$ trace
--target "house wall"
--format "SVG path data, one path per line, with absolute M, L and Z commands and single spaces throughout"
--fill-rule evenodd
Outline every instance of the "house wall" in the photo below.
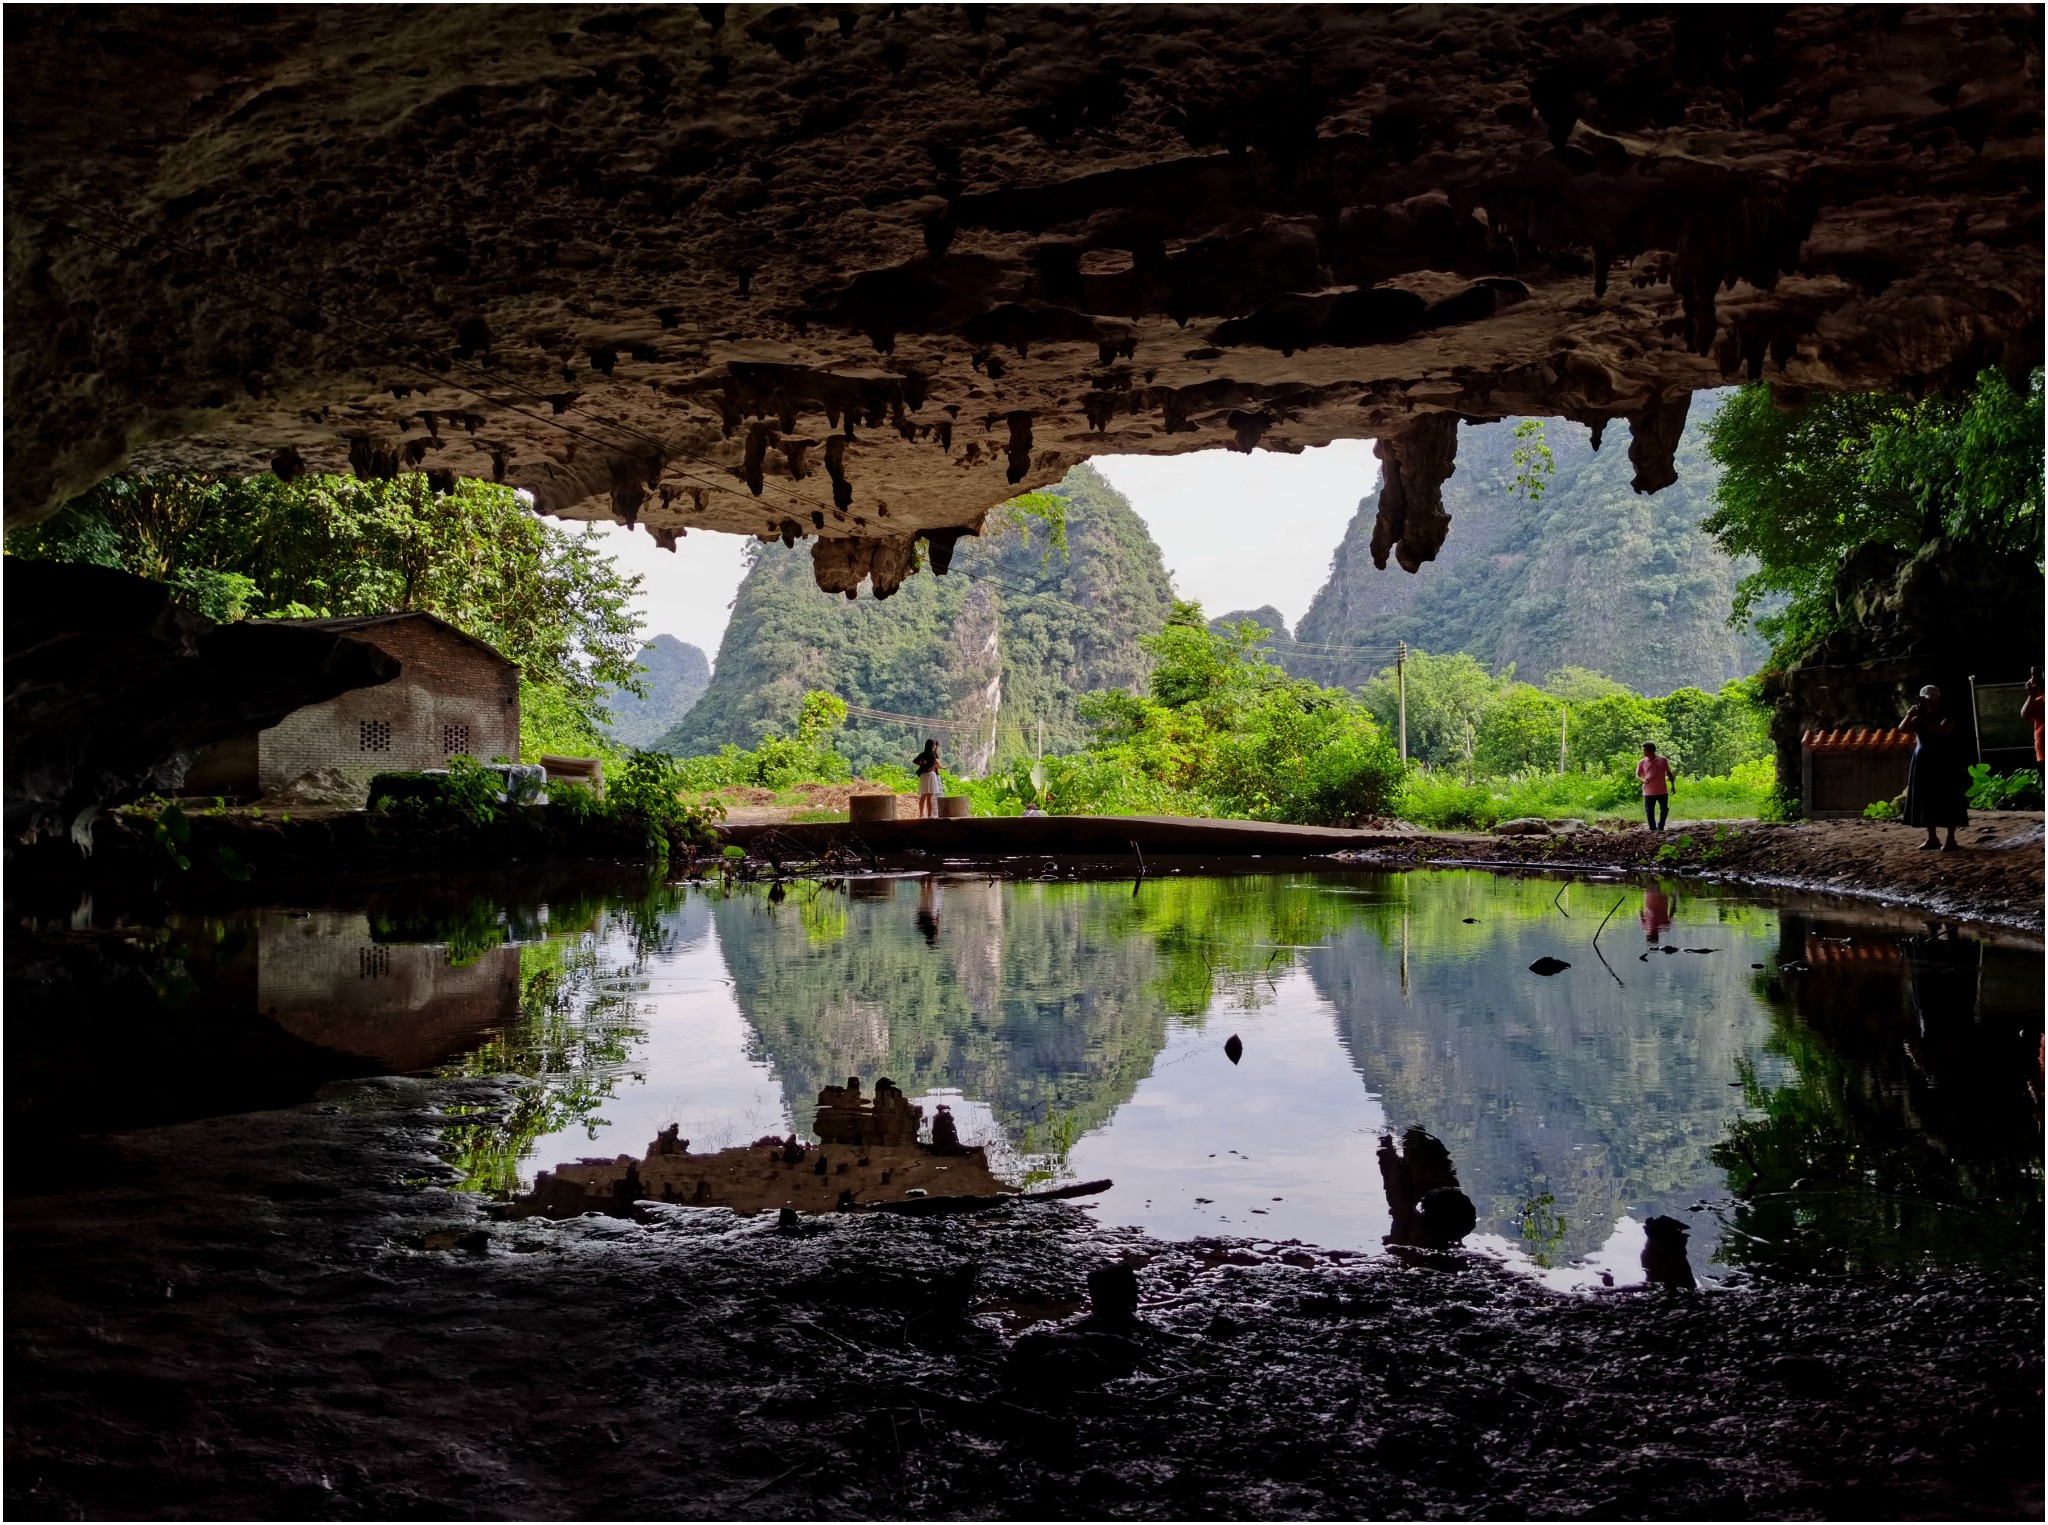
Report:
M 1804 792 L 1806 813 L 1811 817 L 1846 816 L 1861 817 L 1867 804 L 1893 799 L 1905 789 L 1910 763 L 1910 750 L 1872 750 L 1805 752 L 1806 787 Z
M 258 737 L 260 788 L 279 789 L 311 771 L 332 770 L 362 785 L 376 772 L 445 766 L 450 756 L 461 752 L 483 761 L 519 755 L 518 669 L 426 619 L 393 621 L 350 634 L 387 652 L 402 663 L 400 676 L 383 685 L 354 691 L 298 711 Z
M 396 1073 L 422 1069 L 449 1060 L 477 1044 L 488 1031 L 508 1027 L 519 1015 L 519 949 L 509 945 L 487 949 L 469 963 L 451 964 L 446 945 L 377 942 L 365 914 L 321 912 L 296 917 L 275 910 L 264 914 L 258 930 L 257 1010 L 293 1035 L 331 1050 L 375 1059 Z
M 180 788 L 186 794 L 239 797 L 259 792 L 259 750 L 257 736 L 252 733 L 219 741 L 203 749 L 193 761 Z

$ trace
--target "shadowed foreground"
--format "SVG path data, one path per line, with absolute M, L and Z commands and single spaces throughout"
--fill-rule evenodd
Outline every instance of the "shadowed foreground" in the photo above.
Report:
M 8 1223 L 8 1510 L 11 1517 L 1128 1517 L 1281 1516 L 2013 1517 L 2040 1513 L 2041 1375 L 2039 1290 L 1978 1273 L 1687 1294 L 1560 1298 L 1462 1260 L 1411 1266 L 1220 1241 L 1161 1245 L 1055 1205 L 956 1219 L 823 1218 L 786 1237 L 767 1219 L 649 1208 L 649 1221 L 490 1222 L 478 1201 L 425 1183 L 451 1173 L 429 1150 L 451 1106 L 494 1104 L 495 1088 L 384 1080 L 334 1087 L 320 1105 L 116 1137 L 98 1186 L 13 1198 Z M 1145 1322 L 1130 1334 L 1082 1332 L 1010 1343 L 1027 1321 L 1081 1310 L 1090 1269 L 1135 1260 Z

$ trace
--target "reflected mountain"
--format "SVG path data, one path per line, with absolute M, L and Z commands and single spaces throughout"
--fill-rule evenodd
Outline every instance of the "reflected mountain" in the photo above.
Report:
M 853 1073 L 888 1077 L 911 1096 L 951 1087 L 987 1104 L 1011 1139 L 1056 1116 L 1072 1116 L 1082 1131 L 1100 1126 L 1144 1077 L 1164 1041 L 1168 1012 L 1159 992 L 1162 957 L 1150 938 L 1131 936 L 1103 912 L 1101 886 L 993 884 L 984 879 L 859 881 L 855 895 L 804 885 L 780 904 L 759 896 L 734 896 L 716 904 L 714 919 L 742 1012 L 758 1038 L 758 1056 L 774 1064 L 799 1131 L 809 1131 L 819 1091 Z
M 1357 921 L 1305 960 L 1369 1089 L 1379 1095 L 1391 1126 L 1423 1125 L 1445 1143 L 1478 1210 L 1480 1230 L 1517 1242 L 1535 1216 L 1565 1227 L 1542 1236 L 1545 1258 L 1572 1259 L 1599 1249 L 1620 1217 L 1684 1211 L 1712 1175 L 1709 1154 L 1724 1135 L 1741 1063 L 1771 1032 L 1749 989 L 1742 930 L 1767 931 L 1768 914 L 1718 904 L 1714 953 L 1672 956 L 1698 968 L 1636 961 L 1640 935 L 1617 914 L 1601 940 L 1624 959 L 1619 986 L 1588 950 L 1595 925 L 1618 898 L 1624 914 L 1643 908 L 1643 890 L 1574 885 L 1567 900 L 1554 881 L 1514 881 L 1476 874 L 1404 875 L 1357 899 Z M 1528 973 L 1531 961 L 1571 949 L 1572 970 L 1547 980 Z M 1660 891 L 1659 915 L 1686 914 L 1683 898 Z

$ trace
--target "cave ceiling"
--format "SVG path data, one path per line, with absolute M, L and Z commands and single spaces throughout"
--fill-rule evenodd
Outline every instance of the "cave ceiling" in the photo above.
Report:
M 666 543 L 691 530 L 812 538 L 821 587 L 889 591 L 913 566 L 913 535 L 939 565 L 992 506 L 1096 454 L 1302 448 L 1370 436 L 1387 470 L 1376 553 L 1414 571 L 1441 545 L 1458 420 L 1536 414 L 1618 427 L 1643 491 L 1666 485 L 1689 394 L 1750 376 L 1770 380 L 1790 407 L 1808 389 L 1925 388 L 2040 357 L 2043 153 L 2039 8 L 2014 6 L 785 6 L 13 7 L 6 12 L 6 516 L 32 522 L 112 470 L 419 472 L 505 481 L 557 516 L 633 521 Z

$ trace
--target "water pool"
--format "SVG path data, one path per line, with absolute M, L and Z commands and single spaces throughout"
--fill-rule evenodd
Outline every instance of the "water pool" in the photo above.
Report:
M 2041 954 L 1932 928 L 1652 881 L 1596 883 L 1439 870 L 1048 883 L 945 874 L 731 887 L 669 886 L 342 911 L 283 907 L 170 924 L 165 935 L 213 950 L 180 966 L 214 998 L 241 999 L 295 1043 L 378 1070 L 520 1075 L 520 1101 L 504 1120 L 451 1135 L 474 1186 L 509 1193 L 563 1160 L 642 1153 L 671 1124 L 698 1153 L 810 1128 L 819 1089 L 854 1076 L 891 1079 L 930 1115 L 943 1102 L 1001 1175 L 1038 1184 L 1112 1178 L 1092 1212 L 1164 1237 L 1221 1235 L 1379 1254 L 1391 1223 L 1376 1156 L 1382 1134 L 1420 1127 L 1444 1142 L 1479 1219 L 1467 1245 L 1559 1287 L 1639 1281 L 1644 1221 L 1660 1213 L 1686 1222 L 1699 1274 L 1855 1272 L 1922 1261 L 2039 1260 Z M 1570 965 L 1547 977 L 1529 968 L 1543 957 Z

